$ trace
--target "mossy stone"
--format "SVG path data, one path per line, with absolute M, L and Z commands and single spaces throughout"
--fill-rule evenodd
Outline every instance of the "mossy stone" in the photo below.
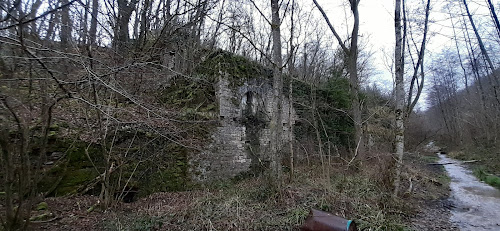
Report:
M 47 202 L 41 202 L 37 205 L 36 210 L 40 211 L 43 210 L 48 210 L 48 206 Z
M 77 189 L 78 189 L 87 182 L 94 179 L 98 175 L 93 168 L 85 168 L 83 169 L 68 169 L 65 176 L 64 176 L 55 192 L 57 196 L 67 195 L 69 194 L 76 193 Z

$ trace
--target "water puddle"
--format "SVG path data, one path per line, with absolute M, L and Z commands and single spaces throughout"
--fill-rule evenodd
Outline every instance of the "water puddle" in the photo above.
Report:
M 463 167 L 459 161 L 448 158 L 445 155 L 439 154 L 440 159 L 439 163 L 453 163 L 444 165 L 447 172 L 451 179 L 450 187 L 451 189 L 451 195 L 450 199 L 454 205 L 452 211 L 451 222 L 455 224 L 462 231 L 467 231 L 500 230 L 500 190 L 481 182 L 473 175 L 471 171 Z

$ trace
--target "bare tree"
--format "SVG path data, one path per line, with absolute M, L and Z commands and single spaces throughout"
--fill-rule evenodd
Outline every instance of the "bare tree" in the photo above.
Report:
M 272 174 L 270 177 L 272 183 L 275 187 L 280 188 L 282 181 L 281 165 L 282 137 L 283 125 L 281 120 L 282 108 L 282 99 L 283 83 L 282 72 L 283 64 L 282 60 L 281 33 L 280 29 L 281 21 L 279 11 L 280 13 L 280 5 L 278 0 L 271 0 L 271 8 L 272 14 L 271 29 L 273 45 L 273 100 L 272 104 L 273 106 L 272 115 L 270 123 L 271 137 L 270 147 L 271 151 L 270 156 L 271 164 L 270 169 Z
M 425 77 L 424 66 L 424 61 L 426 46 L 428 38 L 427 39 L 428 33 L 428 26 L 430 11 L 430 7 L 431 1 L 427 0 L 425 8 L 425 14 L 422 41 L 418 50 L 417 62 L 413 67 L 413 73 L 410 84 L 410 87 L 408 91 L 408 96 L 405 117 L 408 117 L 412 112 L 419 99 L 423 89 Z M 413 40 L 413 30 L 409 30 L 410 36 L 407 38 L 411 38 Z M 414 90 L 416 90 L 416 94 L 414 98 L 413 96 Z M 407 50 L 411 53 L 411 48 Z M 411 44 L 408 40 L 408 46 Z M 413 42 L 416 47 L 416 43 L 413 41 Z
M 115 31 L 116 31 L 115 37 L 113 41 L 115 45 L 119 51 L 124 51 L 129 41 L 129 24 L 131 16 L 134 10 L 136 5 L 140 0 L 130 0 L 130 2 L 127 0 L 117 0 L 118 8 L 118 13 Z
M 343 41 L 333 26 L 325 12 L 317 2 L 316 0 L 312 0 L 321 13 L 327 24 L 340 45 L 343 51 L 348 57 L 348 70 L 350 82 L 352 111 L 355 130 L 355 146 L 361 148 L 359 151 L 357 147 L 353 154 L 356 156 L 358 152 L 364 152 L 364 145 L 362 139 L 363 135 L 362 124 L 362 113 L 359 97 L 359 90 L 358 63 L 359 48 L 358 50 L 359 27 L 359 13 L 358 8 L 360 0 L 349 0 L 350 8 L 353 15 L 353 27 L 350 38 L 350 44 L 348 45 Z
M 497 14 L 495 10 L 495 8 L 491 0 L 487 0 L 488 6 L 492 19 L 494 22 L 497 33 L 500 39 L 500 23 L 498 19 Z
M 68 46 L 71 41 L 72 28 L 73 26 L 72 20 L 70 15 L 70 11 L 69 7 L 65 7 L 62 9 L 61 16 L 61 28 L 60 37 L 62 46 Z M 61 4 L 64 5 L 68 4 L 68 0 L 61 0 Z
M 395 129 L 395 152 L 397 157 L 396 168 L 396 174 L 394 182 L 394 196 L 397 196 L 399 188 L 401 171 L 403 159 L 404 149 L 404 102 L 405 98 L 404 85 L 404 49 L 401 19 L 401 0 L 395 0 L 395 36 L 396 40 L 395 47 L 394 65 L 395 71 L 395 99 L 396 103 L 395 112 L 395 122 L 396 120 Z
M 422 91 L 425 78 L 424 67 L 424 62 L 425 50 L 427 41 L 428 25 L 431 1 L 427 0 L 425 7 L 425 14 L 422 40 L 420 46 L 416 50 L 417 54 L 417 62 L 413 64 L 413 69 L 408 96 L 406 96 L 404 84 L 405 60 L 406 51 L 408 52 L 413 61 L 413 59 L 410 47 L 410 39 L 415 47 L 417 46 L 413 36 L 413 31 L 408 29 L 406 9 L 405 1 L 396 0 L 395 5 L 395 33 L 396 39 L 394 60 L 395 76 L 395 138 L 394 142 L 395 146 L 396 164 L 394 184 L 394 191 L 393 196 L 397 196 L 399 191 L 400 177 L 402 169 L 405 146 L 404 145 L 405 123 L 407 119 L 412 112 L 420 97 Z M 405 49 L 405 42 L 408 42 L 408 50 Z M 416 89 L 415 97 L 413 97 L 413 93 Z
M 93 45 L 96 43 L 97 39 L 97 28 L 98 18 L 97 20 L 98 15 L 99 5 L 99 1 L 97 0 L 92 0 L 92 5 L 91 20 L 89 32 L 89 42 L 92 46 Z
M 490 68 L 490 73 L 492 73 L 492 77 L 495 82 L 493 87 L 494 89 L 495 97 L 498 103 L 499 106 L 500 104 L 500 96 L 498 92 L 498 87 L 500 86 L 500 82 L 499 78 L 495 72 L 496 68 L 491 59 L 486 49 L 475 23 L 469 9 L 468 4 L 466 0 L 463 0 L 463 4 L 465 8 L 466 12 L 475 35 L 480 48 L 482 54 L 487 63 L 489 68 Z

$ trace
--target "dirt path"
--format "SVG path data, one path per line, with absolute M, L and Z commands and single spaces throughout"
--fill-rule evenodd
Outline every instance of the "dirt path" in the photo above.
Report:
M 444 155 L 440 154 L 440 163 L 453 163 L 444 165 L 445 168 L 451 178 L 450 186 L 451 190 L 450 200 L 453 204 L 451 212 L 452 214 L 450 220 L 454 224 L 462 231 L 467 231 L 472 230 L 476 231 L 491 230 L 500 230 L 500 190 L 481 182 L 472 175 L 471 171 L 463 167 L 459 161 L 448 158 Z

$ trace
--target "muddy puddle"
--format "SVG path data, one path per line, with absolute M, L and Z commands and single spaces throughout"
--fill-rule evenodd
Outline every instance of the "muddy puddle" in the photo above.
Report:
M 453 204 L 451 222 L 457 226 L 462 231 L 467 231 L 500 230 L 500 190 L 481 182 L 473 175 L 471 171 L 465 168 L 459 161 L 445 157 L 445 155 L 439 154 L 440 160 L 439 162 L 443 164 L 447 172 L 451 179 L 450 187 L 451 191 L 450 199 Z

